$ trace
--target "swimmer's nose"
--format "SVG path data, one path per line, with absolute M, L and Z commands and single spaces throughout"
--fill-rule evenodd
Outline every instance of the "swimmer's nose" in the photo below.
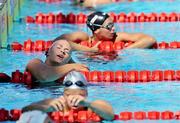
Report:
M 114 26 L 111 30 L 111 33 L 114 33 L 115 32 L 115 28 Z
M 67 54 L 63 51 L 61 51 L 63 55 L 65 55 Z

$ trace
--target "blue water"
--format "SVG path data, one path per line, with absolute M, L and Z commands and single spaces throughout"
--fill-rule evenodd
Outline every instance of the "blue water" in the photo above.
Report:
M 166 83 L 159 83 L 137 84 L 120 84 L 122 83 L 116 84 L 108 84 L 104 85 L 102 84 L 97 86 L 97 85 L 92 86 L 94 85 L 89 86 L 88 92 L 89 94 L 89 100 L 91 101 L 97 99 L 101 99 L 106 100 L 111 104 L 113 105 L 115 113 L 118 114 L 123 111 L 149 111 L 156 110 L 161 111 L 161 112 L 166 110 L 177 111 L 179 110 L 180 102 L 179 104 L 180 96 L 180 90 L 179 92 L 180 87 L 179 82 L 168 82 Z M 26 105 L 35 101 L 37 101 L 41 100 L 45 98 L 50 98 L 57 97 L 61 95 L 62 95 L 63 89 L 60 87 L 53 87 L 41 88 L 30 90 L 29 90 L 22 85 L 12 84 L 0 84 L 0 97 L 1 107 L 5 107 L 7 109 L 21 108 Z M 133 121 L 128 121 L 128 123 L 139 123 L 140 121 L 135 121 L 131 120 Z M 177 121 L 165 121 L 168 123 L 177 123 Z M 154 121 L 157 123 L 164 123 L 164 121 Z M 149 121 L 141 121 L 142 123 L 146 123 Z M 121 121 L 115 121 L 119 123 Z M 111 98 L 108 97 L 111 96 Z
M 90 85 L 89 90 L 89 100 L 102 99 L 106 100 L 112 104 L 116 114 L 123 111 L 149 111 L 153 110 L 162 111 L 168 110 L 175 111 L 180 111 L 180 87 L 179 82 L 172 82 L 148 83 L 144 84 L 116 83 L 96 85 Z M 150 70 L 163 69 L 161 70 L 171 69 L 178 70 L 180 67 L 180 50 L 151 50 L 134 49 L 130 50 L 119 51 L 117 59 L 111 61 L 88 58 L 83 52 L 73 52 L 72 58 L 77 62 L 87 64 L 91 70 L 110 70 L 114 71 L 119 70 Z M 57 97 L 62 94 L 63 90 L 62 87 L 55 86 L 40 88 L 29 90 L 24 85 L 20 85 L 8 83 L 0 83 L 0 108 L 2 107 L 8 109 L 21 108 L 30 103 L 51 97 Z M 8 43 L 15 41 L 22 43 L 29 38 L 33 40 L 42 39 L 47 40 L 52 39 L 64 33 L 69 33 L 75 30 L 81 30 L 91 34 L 90 32 L 84 24 L 80 25 L 61 24 L 55 25 L 46 25 L 26 24 L 23 22 L 17 22 L 16 20 L 12 33 L 8 39 Z M 117 31 L 134 32 L 142 32 L 154 36 L 157 40 L 159 42 L 163 41 L 170 42 L 174 40 L 180 41 L 179 35 L 180 33 L 180 22 L 175 22 L 173 23 L 123 23 L 115 25 Z M 117 13 L 122 12 L 128 13 L 133 11 L 136 12 L 147 12 L 145 13 L 154 12 L 180 12 L 180 1 L 176 0 L 173 2 L 152 2 L 148 2 L 148 0 L 142 0 L 145 2 L 133 2 L 131 3 L 127 2 L 102 6 L 97 8 L 97 10 L 102 10 L 109 13 L 112 10 Z M 15 52 L 4 50 L 0 50 L 0 71 L 11 75 L 11 72 L 17 69 L 24 72 L 24 69 L 29 60 L 36 58 L 45 59 L 44 53 L 33 53 Z M 30 15 L 34 16 L 39 11 L 46 13 L 51 12 L 60 12 L 67 13 L 71 12 L 78 13 L 82 11 L 89 14 L 90 10 L 70 6 L 71 3 L 67 1 L 65 2 L 53 4 L 40 3 L 35 0 L 27 0 L 27 1 L 22 9 L 20 18 Z M 162 123 L 177 123 L 177 121 L 137 121 L 134 120 L 125 122 L 130 123 L 148 123 L 153 122 Z M 122 123 L 119 121 L 113 121 L 115 122 Z
M 150 12 L 158 12 L 156 13 L 165 12 L 180 12 L 179 5 L 180 7 L 180 1 L 178 0 L 174 0 L 171 2 L 173 0 L 154 0 L 148 1 L 150 0 L 140 0 L 136 2 L 126 2 L 114 3 L 107 5 L 100 6 L 95 9 L 98 10 L 106 12 L 110 12 L 112 11 L 116 13 L 125 12 L 125 13 L 134 12 L 140 13 L 141 12 L 149 13 Z M 88 10 L 83 8 L 71 6 L 71 4 L 70 0 L 63 0 L 63 2 L 59 3 L 49 4 L 42 2 L 38 2 L 38 0 L 27 0 L 27 2 L 25 6 L 23 8 L 24 11 L 22 12 L 21 17 L 24 17 L 28 15 L 34 16 L 37 12 L 41 12 L 45 13 L 52 12 L 62 12 L 66 14 L 71 13 L 69 12 L 78 13 L 82 12 L 84 13 L 88 13 L 93 10 Z M 34 6 L 31 6 L 32 5 Z M 64 9 L 65 8 L 67 9 Z M 30 10 L 32 11 L 29 11 Z

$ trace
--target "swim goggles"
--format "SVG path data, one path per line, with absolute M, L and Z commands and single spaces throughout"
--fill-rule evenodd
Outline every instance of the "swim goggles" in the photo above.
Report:
M 114 26 L 114 23 L 109 23 L 105 26 L 102 26 L 102 28 L 106 28 L 107 30 L 111 31 Z
M 77 86 L 83 88 L 81 87 L 85 87 L 87 86 L 83 83 L 85 82 L 79 81 L 74 82 L 70 81 L 65 81 L 64 84 L 65 87 L 69 87 L 75 84 Z
M 109 23 L 105 26 L 104 26 L 97 24 L 92 24 L 93 26 L 97 26 L 101 28 L 104 28 L 110 31 L 111 31 L 114 26 L 114 23 Z

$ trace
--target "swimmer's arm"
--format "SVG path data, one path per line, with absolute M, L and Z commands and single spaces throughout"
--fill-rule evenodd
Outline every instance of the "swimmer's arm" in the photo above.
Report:
M 101 100 L 97 100 L 95 101 L 94 101 L 88 104 L 90 105 L 86 106 L 91 110 L 97 114 L 105 120 L 113 120 L 114 118 L 114 113 L 113 109 L 111 105 L 105 101 Z
M 149 48 L 153 46 L 153 44 L 157 43 L 156 42 L 156 39 L 149 35 L 148 35 L 141 33 L 119 33 L 117 34 L 118 36 L 116 40 L 119 41 L 125 41 L 125 42 L 129 41 L 133 41 L 134 43 L 127 47 L 126 49 L 135 48 Z
M 64 34 L 56 38 L 61 39 L 65 39 L 69 41 L 74 41 L 78 40 L 83 41 L 87 41 L 89 38 L 90 37 L 86 34 L 88 33 L 82 32 L 78 31 L 80 32 L 68 33 L 70 34 Z
M 98 52 L 98 45 L 94 45 L 96 46 L 90 48 L 76 43 L 69 41 L 71 42 L 69 42 L 73 50 L 81 51 L 90 52 Z
M 60 66 L 49 66 L 42 62 L 42 61 L 38 59 L 34 59 L 32 60 L 28 63 L 27 67 L 26 67 L 29 72 L 39 81 L 43 83 L 44 82 L 49 82 L 54 81 L 64 76 L 69 72 L 73 70 L 75 70 L 79 68 L 80 66 L 82 70 L 83 69 L 87 69 L 85 68 L 87 67 L 80 64 L 67 64 Z
M 33 110 L 39 110 L 45 112 L 47 112 L 50 107 L 49 103 L 50 104 L 51 101 L 52 103 L 53 99 L 45 99 L 47 100 L 43 100 L 38 102 L 33 103 L 22 108 L 22 112 L 25 112 Z

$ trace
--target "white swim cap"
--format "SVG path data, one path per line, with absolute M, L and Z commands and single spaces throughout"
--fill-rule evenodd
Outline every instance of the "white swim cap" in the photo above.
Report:
M 80 89 L 87 90 L 87 81 L 85 77 L 82 73 L 76 71 L 72 71 L 70 72 L 66 75 L 64 79 L 63 84 L 65 87 L 64 89 Z
M 43 111 L 36 110 L 32 110 L 34 111 L 29 111 L 22 114 L 20 118 L 16 123 L 44 123 L 46 118 L 49 116 L 47 114 L 42 112 Z

